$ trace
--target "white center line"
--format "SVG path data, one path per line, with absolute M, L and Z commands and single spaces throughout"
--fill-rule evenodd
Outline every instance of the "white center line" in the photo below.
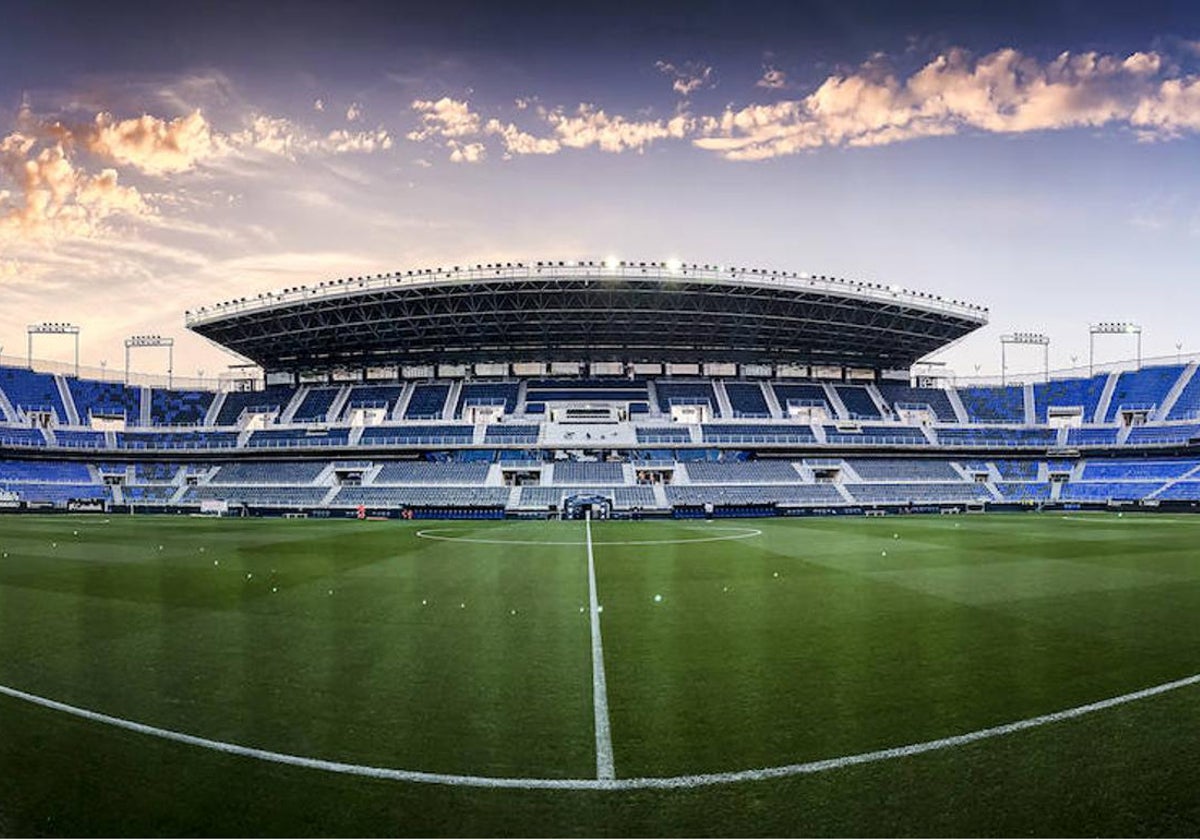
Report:
M 594 724 L 596 747 L 596 766 L 597 778 L 601 780 L 615 779 L 615 774 L 602 643 L 593 546 L 590 523 L 590 511 L 585 511 L 585 520 L 589 590 L 592 657 Z

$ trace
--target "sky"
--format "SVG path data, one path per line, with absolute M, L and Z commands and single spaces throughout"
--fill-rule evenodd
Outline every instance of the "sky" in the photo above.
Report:
M 1019 330 L 1049 334 L 1052 368 L 1087 362 L 1089 323 L 1130 320 L 1143 326 L 1144 356 L 1200 352 L 1195 315 L 1200 306 L 1200 7 L 1185 3 L 1042 3 L 664 2 L 647 9 L 608 3 L 290 3 L 6 4 L 0 34 L 0 346 L 5 357 L 25 356 L 27 324 L 45 321 L 78 323 L 83 364 L 121 367 L 126 336 L 154 333 L 175 338 L 175 374 L 212 376 L 238 360 L 185 330 L 184 310 L 273 289 L 392 270 L 517 260 L 622 258 L 770 268 L 892 284 L 990 307 L 991 324 L 935 357 L 961 377 L 1000 372 L 999 335 Z M 34 356 L 70 361 L 73 348 L 64 337 L 38 336 Z M 1132 357 L 1132 341 L 1119 335 L 1097 341 L 1098 361 Z M 1013 348 L 1009 371 L 1040 368 L 1040 349 Z M 163 354 L 142 350 L 133 369 L 163 373 Z

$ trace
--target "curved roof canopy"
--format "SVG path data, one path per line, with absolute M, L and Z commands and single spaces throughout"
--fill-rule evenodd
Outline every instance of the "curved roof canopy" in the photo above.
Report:
M 464 269 L 416 271 L 334 281 L 224 303 L 186 313 L 191 330 L 270 370 L 306 370 L 359 365 L 537 361 L 752 362 L 845 365 L 885 369 L 906 368 L 924 356 L 968 334 L 988 322 L 984 308 L 887 286 L 780 272 L 676 264 L 609 262 L 504 263 Z

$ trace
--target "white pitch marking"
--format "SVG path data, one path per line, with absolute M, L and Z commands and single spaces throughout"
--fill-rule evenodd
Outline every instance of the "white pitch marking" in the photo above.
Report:
M 596 763 L 597 779 L 602 781 L 615 779 L 615 772 L 609 715 L 600 621 L 601 608 L 599 604 L 595 570 L 593 543 L 590 525 L 590 511 L 585 511 L 585 527 L 588 571 L 592 657 L 594 721 L 596 749 Z
M 999 737 L 1078 717 L 1199 684 L 1200 673 L 1191 676 L 1081 706 L 949 737 L 898 747 L 803 763 L 766 768 L 693 775 L 620 779 L 564 779 L 496 777 L 436 773 L 353 764 L 282 753 L 199 737 L 104 714 L 0 685 L 1 695 L 80 718 L 153 737 L 232 755 L 285 765 L 355 776 L 404 782 L 488 788 L 580 790 L 613 790 L 689 788 L 791 777 L 913 756 Z
M 733 527 L 731 528 L 712 528 L 708 530 L 734 531 L 738 533 L 728 535 L 662 540 L 597 541 L 594 545 L 606 546 L 615 545 L 644 546 L 686 544 L 746 539 L 762 535 L 762 531 L 758 529 Z M 443 533 L 448 529 L 423 529 L 416 532 L 416 536 L 425 539 L 468 543 L 502 545 L 547 546 L 585 546 L 587 541 L 560 541 L 508 540 L 447 536 Z

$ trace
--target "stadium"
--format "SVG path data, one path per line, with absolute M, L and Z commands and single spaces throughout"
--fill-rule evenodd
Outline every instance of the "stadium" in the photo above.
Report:
M 773 270 L 611 260 L 490 263 L 339 279 L 187 310 L 187 328 L 245 361 L 219 389 L 135 376 L 99 378 L 33 363 L 0 368 L 0 622 L 0 755 L 23 770 L 13 809 L 46 808 L 48 833 L 415 833 L 960 833 L 1174 833 L 1198 824 L 1192 787 L 1197 633 L 1200 478 L 1200 379 L 1194 359 L 1158 359 L 988 384 L 950 380 L 922 361 L 988 324 L 987 308 L 885 285 Z M 73 794 L 62 775 L 77 771 L 92 781 Z

